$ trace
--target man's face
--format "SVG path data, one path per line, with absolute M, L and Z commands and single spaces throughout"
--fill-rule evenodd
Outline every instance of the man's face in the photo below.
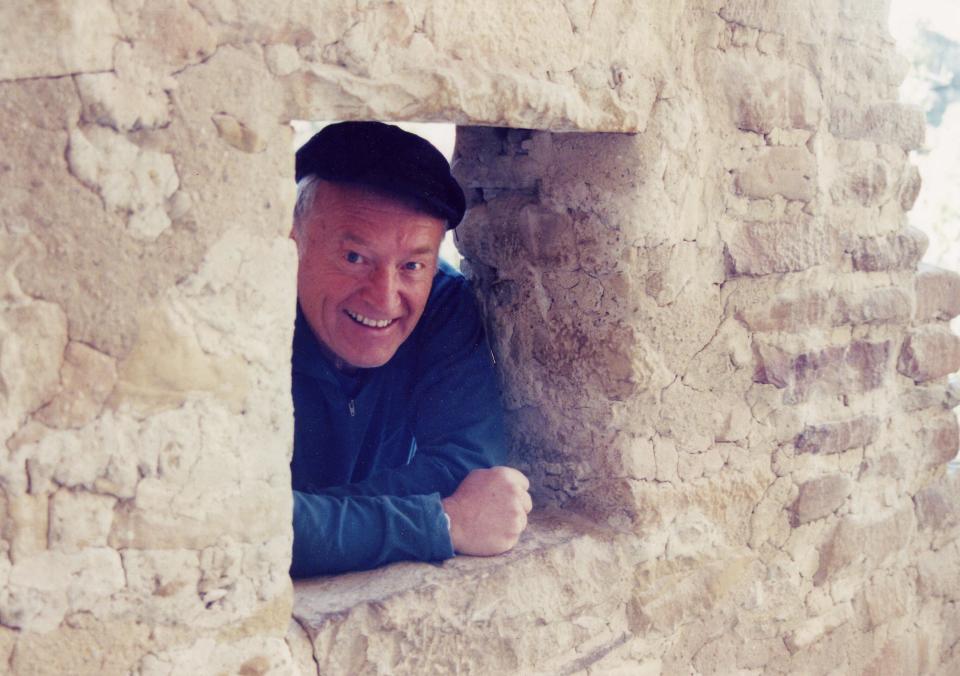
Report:
M 311 208 L 293 234 L 299 252 L 298 295 L 302 310 L 316 337 L 331 351 L 349 365 L 367 368 L 384 365 L 414 329 L 423 312 L 436 270 L 439 247 L 445 231 L 444 221 L 362 187 L 319 181 Z

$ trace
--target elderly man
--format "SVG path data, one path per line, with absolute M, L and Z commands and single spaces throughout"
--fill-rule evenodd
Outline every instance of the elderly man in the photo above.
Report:
M 463 216 L 466 201 L 443 156 L 425 140 L 394 127 L 374 122 L 347 122 L 325 127 L 296 153 L 298 192 L 292 236 L 299 252 L 297 316 L 293 348 L 292 389 L 295 411 L 295 443 L 291 467 L 294 492 L 294 537 L 292 575 L 299 577 L 371 568 L 398 560 L 439 561 L 457 554 L 494 555 L 512 549 L 524 527 L 531 504 L 526 477 L 511 468 L 498 466 L 505 458 L 501 407 L 493 362 L 478 311 L 465 279 L 437 258 L 445 229 L 455 227 Z

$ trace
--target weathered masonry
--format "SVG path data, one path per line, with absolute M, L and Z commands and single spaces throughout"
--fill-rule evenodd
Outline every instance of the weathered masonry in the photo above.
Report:
M 944 474 L 959 437 L 945 376 L 960 367 L 960 343 L 945 323 L 960 312 L 960 277 L 917 266 L 926 242 L 904 222 L 921 183 L 906 154 L 923 140 L 922 116 L 895 101 L 904 69 L 886 29 L 887 2 L 880 0 L 501 1 L 480 3 L 191 0 L 15 2 L 0 3 L 0 239 L 0 660 L 14 674 L 357 673 L 960 673 L 960 513 L 957 484 Z M 459 124 L 458 170 L 472 204 L 458 237 L 492 329 L 510 415 L 515 462 L 533 476 L 539 515 L 516 553 L 491 560 L 456 559 L 440 567 L 414 564 L 306 584 L 294 592 L 289 579 L 291 410 L 288 387 L 296 253 L 287 238 L 293 197 L 291 119 L 443 120 Z

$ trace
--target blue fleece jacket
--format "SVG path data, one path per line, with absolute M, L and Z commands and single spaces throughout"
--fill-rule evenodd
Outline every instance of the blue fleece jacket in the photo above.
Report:
M 338 371 L 324 353 L 298 307 L 293 347 L 292 390 L 295 413 L 294 453 L 291 466 L 294 495 L 292 576 L 303 577 L 371 568 L 399 560 L 438 561 L 454 555 L 440 499 L 451 494 L 471 469 L 502 464 L 506 457 L 500 396 L 492 357 L 477 307 L 465 278 L 441 262 L 424 312 L 415 330 L 386 365 L 349 374 Z

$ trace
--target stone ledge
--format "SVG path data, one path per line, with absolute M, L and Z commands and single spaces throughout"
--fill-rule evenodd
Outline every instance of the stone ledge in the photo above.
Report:
M 627 613 L 638 552 L 626 540 L 574 516 L 545 511 L 536 514 L 518 547 L 506 555 L 490 558 L 458 557 L 439 565 L 403 563 L 377 570 L 295 583 L 294 621 L 288 641 L 296 648 L 303 673 L 427 673 L 494 672 L 555 673 L 569 669 L 572 663 L 583 669 L 623 643 L 631 633 Z M 315 664 L 311 664 L 304 648 L 305 638 L 312 646 Z

